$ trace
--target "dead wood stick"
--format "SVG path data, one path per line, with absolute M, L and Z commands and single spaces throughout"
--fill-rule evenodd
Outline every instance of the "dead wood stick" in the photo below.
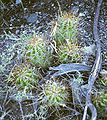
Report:
M 88 108 L 90 109 L 91 113 L 91 120 L 96 120 L 97 118 L 97 111 L 94 105 L 92 104 L 91 99 L 91 91 L 95 81 L 98 76 L 99 72 L 100 73 L 102 62 L 101 47 L 101 45 L 98 33 L 98 22 L 100 10 L 101 5 L 103 0 L 99 0 L 97 6 L 95 13 L 94 19 L 93 32 L 96 45 L 96 57 L 91 73 L 88 80 L 88 91 L 86 97 L 86 105 L 84 111 L 83 119 L 81 120 L 86 120 L 87 112 Z

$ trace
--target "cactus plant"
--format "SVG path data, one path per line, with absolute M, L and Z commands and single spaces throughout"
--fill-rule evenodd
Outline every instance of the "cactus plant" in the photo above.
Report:
M 78 22 L 78 18 L 73 15 L 70 13 L 64 13 L 63 15 L 59 17 L 57 22 L 53 30 L 53 34 L 54 38 L 58 44 L 64 43 L 67 38 L 71 43 L 73 43 L 77 42 L 77 30 Z
M 21 89 L 25 89 L 30 90 L 36 86 L 37 86 L 39 80 L 41 76 L 37 69 L 33 68 L 32 68 L 28 65 L 20 64 L 22 65 L 16 66 L 14 67 L 11 72 L 9 76 L 8 81 L 9 82 L 13 84 L 17 87 Z
M 42 86 L 43 89 L 41 93 L 40 94 L 40 100 L 44 103 L 48 105 L 49 107 L 53 106 L 56 107 L 61 106 L 65 106 L 66 104 L 66 102 L 68 98 L 68 93 L 65 86 L 61 83 L 54 81 L 47 81 L 43 87 Z
M 70 44 L 65 46 L 60 46 L 59 49 L 58 56 L 60 63 L 65 63 L 76 62 L 80 62 L 82 59 L 82 55 L 80 50 L 80 46 L 79 46 L 76 44 L 72 44 L 68 43 Z
M 28 43 L 26 49 L 26 57 L 28 60 L 30 62 L 38 67 L 47 68 L 49 65 L 50 67 L 52 57 L 51 52 L 52 51 L 48 49 L 50 49 L 48 45 L 47 46 L 46 42 L 43 41 L 43 39 L 37 36 L 34 36 Z
M 98 112 L 102 112 L 106 111 L 107 113 L 107 94 L 104 90 L 103 92 L 100 92 L 97 96 L 93 98 L 93 102 L 98 110 L 100 111 Z

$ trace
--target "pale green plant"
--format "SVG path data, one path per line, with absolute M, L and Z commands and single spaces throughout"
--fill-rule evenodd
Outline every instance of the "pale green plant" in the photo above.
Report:
M 41 78 L 41 74 L 39 73 L 37 69 L 31 67 L 28 65 L 22 64 L 18 66 L 14 66 L 14 67 L 10 73 L 9 77 L 8 78 L 8 82 L 23 90 L 26 89 L 26 90 L 30 90 L 36 87 L 40 78 Z
M 57 43 L 57 44 L 61 44 L 65 42 L 67 41 L 65 40 L 69 40 L 72 44 L 73 43 L 77 42 L 77 30 L 78 22 L 78 18 L 73 15 L 70 13 L 63 13 L 61 17 L 60 15 L 58 18 L 58 21 L 56 23 L 52 32 L 52 34 L 54 38 Z
M 105 112 L 107 112 L 107 93 L 103 91 L 104 92 L 101 92 L 96 96 L 93 98 L 93 102 L 98 110 L 99 113 L 104 115 Z
M 82 91 L 81 93 L 82 87 L 82 85 L 84 81 L 83 80 L 82 75 L 79 71 L 78 74 L 78 76 L 73 78 L 72 80 L 71 78 L 70 84 L 72 91 L 73 103 L 76 104 L 81 105 L 82 107 L 82 103 L 83 101 L 81 95 L 82 97 Z M 85 90 L 84 92 L 86 92 Z
M 81 62 L 82 58 L 81 49 L 80 51 L 80 46 L 79 46 L 76 44 L 69 44 L 71 43 L 67 44 L 64 46 L 59 46 L 58 57 L 60 63 L 68 63 L 77 62 L 75 63 L 80 62 Z
M 48 81 L 41 87 L 43 88 L 41 94 L 40 92 L 39 98 L 40 102 L 44 103 L 42 104 L 47 104 L 48 108 L 49 107 L 55 106 L 53 107 L 64 106 L 62 107 L 66 106 L 66 103 L 68 99 L 68 93 L 66 88 L 63 84 L 56 81 Z
M 97 80 L 98 83 L 96 83 L 97 85 L 96 93 L 93 97 L 93 102 L 98 110 L 99 116 L 104 116 L 105 117 L 106 116 L 107 118 L 106 114 L 107 110 L 107 93 L 106 89 L 107 85 L 107 75 L 106 70 L 102 70 L 101 73 L 101 75 Z
M 98 79 L 101 84 L 106 87 L 107 87 L 107 71 L 106 70 L 102 70 L 101 73 L 101 77 Z
M 82 49 L 81 47 L 81 50 L 84 54 L 89 55 L 94 55 L 95 57 L 95 44 L 91 44 L 93 45 L 83 47 Z
M 49 47 L 43 39 L 38 36 L 35 36 L 31 39 L 30 39 L 27 45 L 26 50 L 26 56 L 27 60 L 38 67 L 47 68 L 49 66 L 50 66 L 52 58 L 52 55 L 50 49 L 49 51 Z

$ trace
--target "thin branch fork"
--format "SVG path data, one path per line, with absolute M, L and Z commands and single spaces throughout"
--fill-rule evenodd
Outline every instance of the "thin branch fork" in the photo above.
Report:
M 95 81 L 99 74 L 101 69 L 102 61 L 101 49 L 101 45 L 98 33 L 98 22 L 100 11 L 101 5 L 103 0 L 99 0 L 97 6 L 95 13 L 94 19 L 93 32 L 96 45 L 96 57 L 91 73 L 88 80 L 88 91 L 86 97 L 86 105 L 84 110 L 84 114 L 82 120 L 86 120 L 87 112 L 88 108 L 90 109 L 91 113 L 91 120 L 96 120 L 97 118 L 97 111 L 95 107 L 92 103 L 91 98 L 91 91 Z

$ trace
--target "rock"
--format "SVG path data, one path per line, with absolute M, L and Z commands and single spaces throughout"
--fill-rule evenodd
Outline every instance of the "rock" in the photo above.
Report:
M 79 17 L 85 17 L 85 14 L 83 13 L 79 13 Z

